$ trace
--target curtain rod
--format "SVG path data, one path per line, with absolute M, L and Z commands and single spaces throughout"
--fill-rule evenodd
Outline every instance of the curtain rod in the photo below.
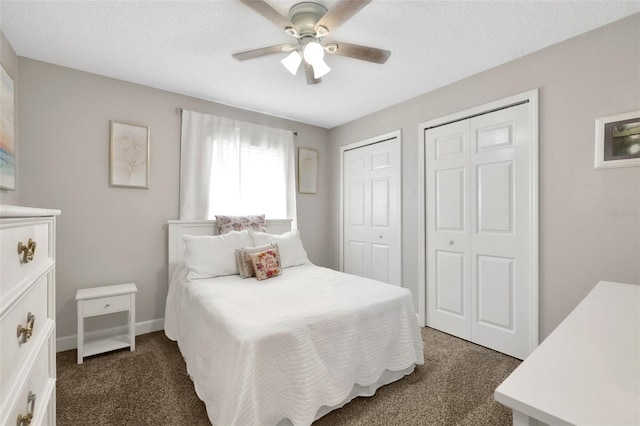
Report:
M 181 114 L 183 112 L 183 108 L 179 107 L 176 107 L 175 109 L 176 113 Z M 296 136 L 298 135 L 298 132 L 297 131 L 293 131 L 293 135 Z

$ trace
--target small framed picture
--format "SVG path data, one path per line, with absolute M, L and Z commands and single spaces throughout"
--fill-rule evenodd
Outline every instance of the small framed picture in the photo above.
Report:
M 596 119 L 595 134 L 596 147 L 595 158 L 595 169 L 640 166 L 640 110 L 627 113 L 604 117 Z
M 298 155 L 298 192 L 304 194 L 317 194 L 318 164 L 318 151 L 306 148 L 299 148 Z
M 115 187 L 124 187 L 149 189 L 149 159 L 150 127 L 134 124 L 115 121 L 111 120 L 111 132 L 110 147 L 110 186 Z

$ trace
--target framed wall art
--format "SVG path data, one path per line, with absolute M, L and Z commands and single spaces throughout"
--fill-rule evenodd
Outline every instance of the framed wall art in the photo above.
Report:
M 318 151 L 313 149 L 303 148 L 299 148 L 298 153 L 298 192 L 304 194 L 317 194 L 318 166 Z
M 626 113 L 604 117 L 596 119 L 595 132 L 595 169 L 624 167 L 635 166 L 640 166 L 640 110 Z
M 15 120 L 14 91 L 14 82 L 3 66 L 0 66 L 0 188 L 16 190 L 15 147 Z
M 129 123 L 114 121 L 112 119 L 110 131 L 111 136 L 110 143 L 110 186 L 149 189 L 149 161 L 150 127 Z

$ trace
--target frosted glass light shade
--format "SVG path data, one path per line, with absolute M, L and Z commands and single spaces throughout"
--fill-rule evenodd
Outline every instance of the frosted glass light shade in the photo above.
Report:
M 302 56 L 298 52 L 294 50 L 288 56 L 281 60 L 281 62 L 283 65 L 291 74 L 296 75 L 298 69 L 302 61 Z
M 315 42 L 310 42 L 305 45 L 303 53 L 304 60 L 311 65 L 315 65 L 318 62 L 323 60 L 324 54 L 324 49 L 319 43 Z
M 312 65 L 314 73 L 314 79 L 318 79 L 327 74 L 332 69 L 321 59 Z

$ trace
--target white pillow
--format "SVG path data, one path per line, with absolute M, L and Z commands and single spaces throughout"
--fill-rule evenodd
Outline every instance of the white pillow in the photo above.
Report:
M 282 269 L 303 264 L 310 263 L 299 235 L 298 229 L 281 234 L 272 234 L 257 232 L 250 230 L 248 231 L 252 239 L 255 246 L 260 246 L 272 243 L 276 243 L 279 249 Z
M 239 273 L 235 257 L 235 250 L 244 247 L 252 245 L 252 240 L 247 231 L 233 231 L 222 235 L 214 236 L 200 236 L 184 235 L 185 264 L 188 270 L 187 280 L 191 280 L 238 274 Z

